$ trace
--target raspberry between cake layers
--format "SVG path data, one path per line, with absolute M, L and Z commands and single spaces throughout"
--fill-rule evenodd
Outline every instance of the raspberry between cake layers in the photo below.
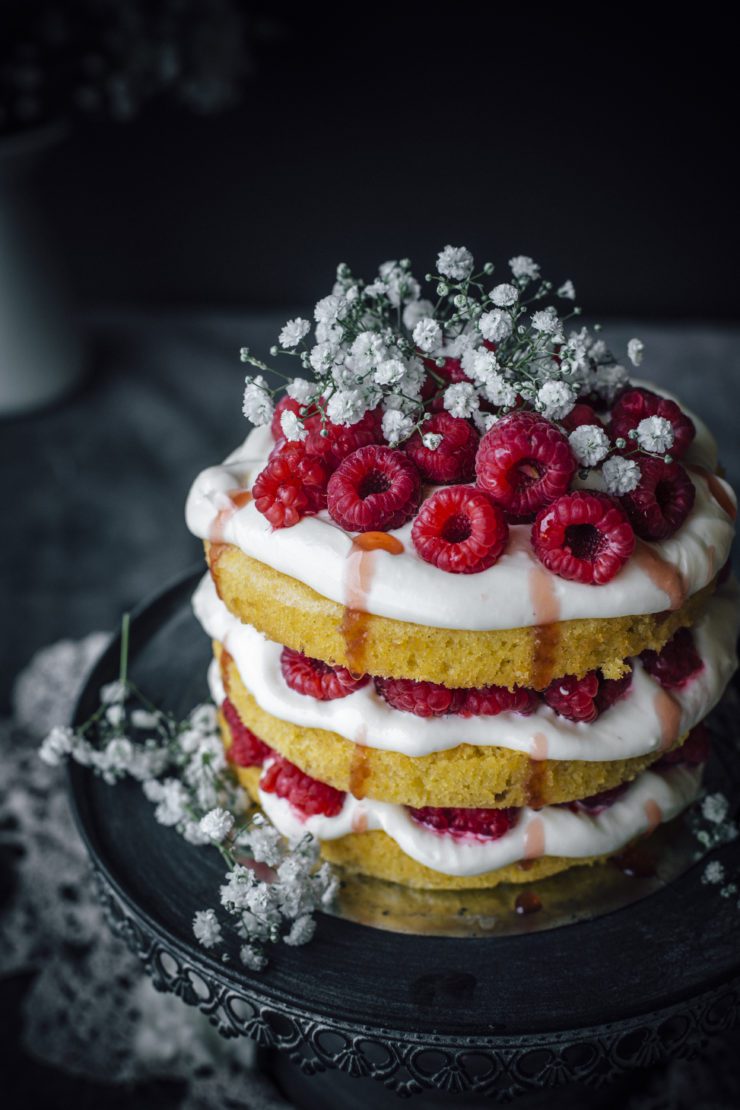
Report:
M 354 301 L 368 298 L 363 285 L 350 301 L 342 284 L 317 306 L 316 344 L 301 362 L 316 369 L 316 382 L 298 378 L 274 410 L 263 379 L 247 380 L 244 411 L 260 424 L 227 460 L 197 477 L 187 502 L 188 527 L 205 542 L 209 572 L 194 598 L 195 611 L 215 645 L 210 680 L 226 745 L 243 786 L 282 833 L 293 840 L 312 832 L 327 859 L 351 870 L 418 887 L 462 888 L 526 881 L 608 857 L 682 811 L 696 797 L 709 744 L 701 722 L 720 698 L 736 666 L 738 591 L 723 573 L 734 531 L 735 497 L 717 473 L 716 446 L 706 426 L 653 386 L 633 382 L 584 329 L 566 339 L 554 310 L 524 308 L 527 280 L 515 274 L 486 294 L 496 308 L 451 323 L 422 311 L 413 327 L 407 310 L 424 302 L 409 297 L 398 330 L 367 328 L 367 311 L 352 323 Z M 530 390 L 508 364 L 504 317 L 532 323 L 531 369 L 549 358 L 548 370 Z M 284 351 L 302 342 L 309 323 L 289 320 L 280 337 Z

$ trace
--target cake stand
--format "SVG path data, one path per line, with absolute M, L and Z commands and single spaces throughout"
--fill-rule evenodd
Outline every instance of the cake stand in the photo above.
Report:
M 521 915 L 514 911 L 515 890 L 499 891 L 490 919 L 457 909 L 458 928 L 438 928 L 459 935 L 431 935 L 418 915 L 420 934 L 375 927 L 379 924 L 409 930 L 409 916 L 391 911 L 380 896 L 361 924 L 349 898 L 344 916 L 320 915 L 315 939 L 305 947 L 273 946 L 267 970 L 252 973 L 239 964 L 239 937 L 226 931 L 226 962 L 198 946 L 191 931 L 194 911 L 216 905 L 224 864 L 216 849 L 189 846 L 177 833 L 157 823 L 139 785 L 130 781 L 111 786 L 75 764 L 68 775 L 77 823 L 91 857 L 95 882 L 112 928 L 138 956 L 155 985 L 202 1009 L 223 1035 L 253 1037 L 280 1087 L 301 1106 L 346 1107 L 397 1105 L 397 1096 L 415 1096 L 414 1106 L 465 1105 L 505 1101 L 543 1089 L 569 1084 L 602 1085 L 667 1058 L 691 1055 L 735 1021 L 740 1007 L 740 954 L 737 897 L 725 898 L 701 881 L 704 865 L 666 850 L 672 866 L 629 877 L 613 868 L 592 869 L 602 878 L 585 880 L 569 906 L 552 895 L 553 910 Z M 205 675 L 211 647 L 191 613 L 189 600 L 201 570 L 179 580 L 139 610 L 130 623 L 130 671 L 150 699 L 182 716 L 207 696 Z M 736 805 L 740 794 L 740 757 L 731 726 L 721 720 L 710 773 Z M 99 686 L 117 676 L 119 644 L 114 640 L 89 678 L 75 711 L 75 724 L 84 721 L 97 706 Z M 715 850 L 729 874 L 740 870 L 740 841 Z M 589 882 L 596 882 L 594 899 L 588 900 Z

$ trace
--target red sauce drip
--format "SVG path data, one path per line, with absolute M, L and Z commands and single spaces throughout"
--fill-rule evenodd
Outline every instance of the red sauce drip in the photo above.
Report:
M 253 500 L 253 495 L 249 490 L 241 489 L 237 489 L 235 490 L 230 490 L 227 495 L 232 502 L 235 508 L 241 508 Z
M 652 878 L 656 875 L 655 861 L 651 853 L 641 841 L 630 846 L 617 856 L 611 857 L 609 863 L 627 876 L 633 878 Z
M 346 664 L 351 672 L 361 674 L 367 671 L 364 659 L 370 619 L 366 606 L 375 566 L 372 553 L 376 551 L 383 551 L 390 555 L 400 555 L 404 550 L 403 544 L 396 537 L 384 532 L 366 532 L 354 537 L 347 562 L 345 586 L 346 606 L 340 628 L 345 644 Z
M 676 611 L 684 604 L 687 594 L 687 586 L 678 569 L 666 560 L 650 545 L 638 539 L 633 557 L 637 564 L 657 587 L 666 594 L 669 599 L 669 608 Z
M 380 550 L 384 551 L 391 555 L 401 555 L 405 549 L 403 544 L 397 537 L 382 531 L 370 531 L 357 535 L 352 541 L 353 547 L 365 552 Z
M 358 799 L 365 797 L 367 792 L 366 785 L 370 772 L 368 761 L 368 750 L 363 744 L 355 744 L 350 766 L 349 777 L 349 792 Z
M 663 815 L 660 807 L 655 800 L 650 799 L 644 803 L 644 810 L 648 823 L 648 828 L 645 835 L 650 835 L 662 822 Z
M 675 698 L 665 689 L 661 687 L 655 694 L 654 706 L 661 728 L 661 750 L 666 750 L 672 747 L 678 738 L 682 714 L 681 707 Z
M 533 891 L 523 891 L 515 898 L 515 912 L 519 915 L 527 915 L 538 912 L 542 909 L 542 902 L 538 895 Z
M 525 858 L 529 860 L 540 858 L 544 853 L 545 846 L 544 825 L 541 817 L 534 817 L 528 826 L 525 833 Z
M 555 592 L 555 580 L 552 574 L 542 567 L 533 567 L 529 575 L 529 587 L 531 603 L 538 625 L 533 629 L 532 644 L 532 670 L 531 685 L 538 689 L 544 689 L 555 676 L 557 650 L 560 642 L 560 605 Z
M 691 472 L 700 476 L 706 481 L 709 491 L 715 500 L 727 515 L 734 521 L 737 516 L 737 507 L 725 487 L 716 474 L 702 466 L 696 465 L 692 465 L 688 467 Z
M 233 662 L 233 658 L 227 650 L 223 648 L 221 653 L 220 662 L 220 668 L 222 683 L 227 697 L 230 697 L 230 669 Z

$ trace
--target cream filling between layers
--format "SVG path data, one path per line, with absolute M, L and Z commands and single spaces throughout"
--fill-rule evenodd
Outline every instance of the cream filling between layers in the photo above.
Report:
M 392 533 L 404 546 L 403 553 L 394 556 L 383 550 L 360 552 L 353 544 L 353 535 L 342 530 L 326 512 L 304 518 L 294 527 L 274 530 L 251 502 L 238 508 L 227 494 L 251 487 L 274 444 L 268 426 L 253 430 L 244 442 L 221 466 L 209 468 L 196 477 L 187 501 L 186 518 L 189 529 L 200 539 L 231 543 L 250 556 L 303 583 L 333 602 L 389 618 L 440 628 L 472 630 L 514 629 L 563 620 L 615 617 L 655 613 L 680 604 L 682 595 L 691 596 L 710 582 L 726 560 L 734 532 L 734 522 L 712 494 L 709 479 L 692 473 L 697 496 L 692 512 L 677 533 L 665 542 L 643 545 L 641 559 L 636 553 L 613 580 L 599 587 L 561 579 L 547 572 L 532 551 L 529 525 L 512 525 L 507 549 L 493 568 L 474 575 L 449 574 L 418 557 L 411 541 L 412 521 Z M 705 424 L 693 416 L 698 433 L 685 461 L 712 470 L 716 467 L 716 445 Z M 363 578 L 369 584 L 361 600 L 355 596 L 356 558 L 363 560 Z M 710 483 L 718 483 L 732 504 L 735 500 L 730 486 L 713 476 Z M 541 599 L 545 593 L 548 600 L 545 614 Z
M 647 673 L 639 660 L 635 660 L 631 687 L 626 695 L 590 724 L 571 722 L 543 704 L 530 717 L 514 713 L 466 718 L 455 715 L 423 718 L 393 708 L 376 691 L 372 682 L 341 699 L 320 701 L 292 690 L 283 679 L 280 664 L 281 646 L 270 641 L 250 625 L 240 622 L 219 598 L 210 575 L 206 574 L 193 595 L 194 612 L 208 636 L 222 643 L 233 659 L 245 686 L 266 713 L 297 726 L 331 731 L 354 743 L 416 757 L 454 748 L 464 743 L 479 746 L 495 746 L 525 753 L 535 759 L 602 761 L 623 759 L 660 751 L 696 725 L 716 705 L 737 665 L 736 644 L 740 622 L 740 592 L 735 582 L 728 582 L 712 597 L 706 614 L 693 628 L 695 644 L 705 667 L 681 689 L 669 692 Z
M 539 810 L 523 808 L 514 827 L 497 840 L 485 840 L 469 836 L 459 839 L 427 828 L 414 821 L 405 807 L 366 798 L 360 800 L 347 793 L 342 810 L 334 818 L 320 815 L 302 819 L 287 800 L 259 790 L 259 802 L 269 820 L 291 843 L 297 843 L 308 831 L 319 840 L 334 840 L 354 832 L 383 830 L 406 855 L 432 870 L 451 876 L 476 876 L 520 861 L 549 855 L 577 859 L 614 854 L 636 837 L 675 817 L 696 798 L 700 785 L 702 768 L 676 765 L 660 772 L 644 771 L 611 806 L 597 815 L 573 812 L 566 807 L 546 806 Z

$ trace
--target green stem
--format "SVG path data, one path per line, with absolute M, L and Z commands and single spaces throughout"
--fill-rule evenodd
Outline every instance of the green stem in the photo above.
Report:
M 120 651 L 119 680 L 122 685 L 126 686 L 128 678 L 128 663 L 129 643 L 130 621 L 130 614 L 127 612 L 123 614 L 121 624 L 121 642 Z

